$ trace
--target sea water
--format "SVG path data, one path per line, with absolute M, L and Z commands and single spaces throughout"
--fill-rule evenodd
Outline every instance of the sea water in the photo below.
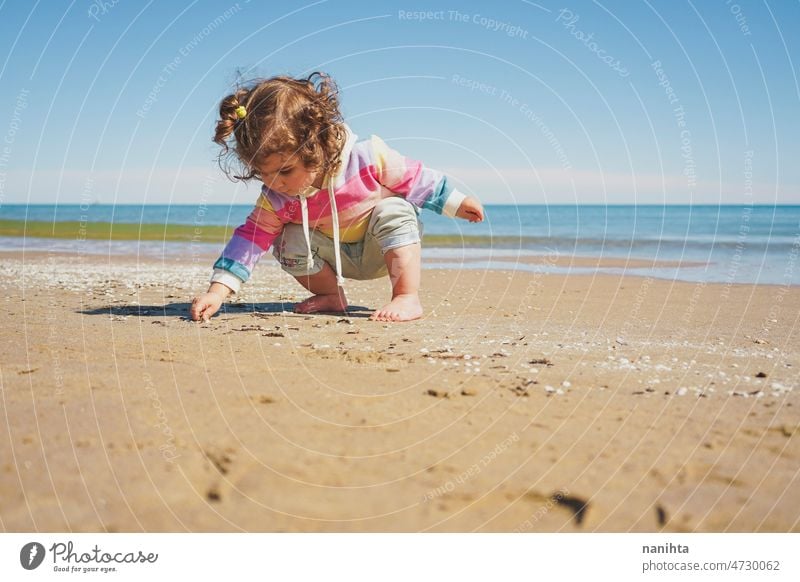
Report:
M 440 216 L 426 210 L 421 214 L 426 235 L 447 236 L 451 241 L 446 248 L 424 247 L 425 268 L 510 269 L 557 273 L 587 274 L 607 272 L 691 281 L 800 285 L 800 206 L 706 205 L 665 206 L 653 205 L 486 205 L 486 221 L 476 224 Z M 38 221 L 80 221 L 124 223 L 238 226 L 253 208 L 248 205 L 93 205 L 87 208 L 76 205 L 2 205 L 0 219 Z M 138 254 L 150 256 L 178 256 L 187 252 L 190 244 L 195 252 L 218 253 L 220 245 L 154 241 L 71 241 L 67 239 L 45 239 L 0 237 L 0 247 L 6 250 L 59 250 L 68 252 Z M 656 265 L 613 267 L 566 267 L 561 260 L 519 261 L 532 256 L 563 259 L 572 256 L 612 259 L 656 261 Z M 660 266 L 662 262 L 681 263 L 675 266 Z

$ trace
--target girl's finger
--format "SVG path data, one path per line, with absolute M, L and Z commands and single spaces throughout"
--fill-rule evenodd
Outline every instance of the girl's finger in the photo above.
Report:
M 202 318 L 204 313 L 206 309 L 206 307 L 203 303 L 194 307 L 193 310 L 194 319 L 196 320 Z

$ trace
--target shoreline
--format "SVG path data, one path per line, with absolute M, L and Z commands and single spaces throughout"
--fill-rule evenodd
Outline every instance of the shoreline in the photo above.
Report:
M 784 280 L 763 282 L 737 281 L 728 277 L 724 280 L 712 280 L 691 277 L 692 271 L 708 267 L 707 263 L 691 261 L 658 260 L 641 258 L 597 257 L 586 255 L 558 255 L 554 257 L 548 254 L 493 255 L 499 249 L 472 249 L 479 251 L 486 251 L 488 255 L 454 257 L 450 253 L 452 248 L 423 248 L 423 271 L 448 270 L 483 270 L 501 273 L 512 272 L 524 272 L 538 276 L 551 275 L 575 277 L 621 277 L 698 285 L 718 285 L 724 287 L 753 286 L 773 288 L 800 288 L 800 283 L 788 283 Z M 186 263 L 186 255 L 178 253 L 84 252 L 64 250 L 44 250 L 36 248 L 31 250 L 19 249 L 0 249 L 0 257 L 17 260 L 27 257 L 34 260 L 44 257 L 61 257 L 92 261 L 106 257 L 115 261 L 162 262 Z M 209 272 L 219 253 L 189 246 L 192 266 L 205 265 Z M 259 270 L 263 265 L 275 263 L 269 250 L 259 264 Z M 444 256 L 436 256 L 437 251 L 445 252 Z M 465 254 L 467 249 L 459 249 Z
M 752 206 L 714 207 L 685 206 L 604 208 L 576 205 L 568 207 L 496 207 L 484 223 L 469 226 L 429 212 L 424 215 L 423 258 L 425 269 L 515 270 L 558 275 L 620 275 L 711 284 L 739 285 L 800 286 L 800 235 L 797 231 L 798 214 L 793 206 L 784 211 Z M 0 232 L 20 234 L 57 234 L 64 238 L 43 238 L 0 235 L 0 245 L 7 249 L 46 250 L 55 249 L 88 254 L 139 254 L 169 261 L 169 255 L 191 256 L 218 255 L 235 227 L 227 223 L 243 221 L 248 205 L 209 207 L 136 206 L 121 208 L 105 205 L 77 213 L 77 209 L 48 206 L 28 212 L 25 208 L 8 209 L 7 216 L 34 220 L 0 220 Z M 69 219 L 73 222 L 48 221 L 48 211 L 54 218 Z
M 62 241 L 60 240 L 116 242 L 126 241 L 141 242 L 150 241 L 166 243 L 176 242 L 200 244 L 225 244 L 237 226 L 208 224 L 143 223 L 78 221 L 33 221 L 0 219 L 0 237 Z M 466 244 L 489 243 L 495 246 L 488 248 L 522 249 L 525 244 L 533 241 L 540 242 L 544 237 L 512 235 L 423 234 L 423 240 L 430 246 L 438 245 L 444 248 L 460 247 Z

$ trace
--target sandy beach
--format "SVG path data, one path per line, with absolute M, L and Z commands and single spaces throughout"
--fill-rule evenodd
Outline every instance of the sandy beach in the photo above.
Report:
M 388 300 L 389 281 L 348 282 L 349 313 L 302 316 L 291 313 L 292 303 L 306 297 L 302 288 L 265 258 L 237 300 L 205 325 L 187 320 L 190 297 L 205 288 L 213 256 L 194 256 L 191 263 L 140 258 L 5 252 L 0 267 L 2 307 L 0 522 L 4 531 L 156 532 L 211 531 L 374 531 L 540 532 L 627 531 L 800 532 L 800 287 L 685 283 L 636 277 L 535 274 L 528 272 L 439 269 L 423 271 L 424 320 L 390 325 L 368 321 L 369 314 Z

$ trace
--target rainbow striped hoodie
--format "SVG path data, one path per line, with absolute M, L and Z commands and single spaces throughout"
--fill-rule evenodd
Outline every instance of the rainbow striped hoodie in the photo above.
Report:
M 422 163 L 405 157 L 391 148 L 381 139 L 374 135 L 368 140 L 357 142 L 357 136 L 345 127 L 347 135 L 341 158 L 342 163 L 337 174 L 328 181 L 328 187 L 310 194 L 306 199 L 308 224 L 330 237 L 348 243 L 361 241 L 365 236 L 371 213 L 380 199 L 392 196 L 401 196 L 416 206 L 449 216 L 454 216 L 465 196 L 448 183 L 447 177 L 440 172 L 424 167 Z M 277 192 L 264 185 L 255 207 L 244 223 L 236 229 L 215 264 L 211 281 L 222 283 L 235 292 L 248 280 L 256 264 L 288 223 L 303 224 L 302 199 Z M 333 224 L 332 207 L 337 211 L 338 225 Z M 338 226 L 338 237 L 334 237 L 334 226 Z

